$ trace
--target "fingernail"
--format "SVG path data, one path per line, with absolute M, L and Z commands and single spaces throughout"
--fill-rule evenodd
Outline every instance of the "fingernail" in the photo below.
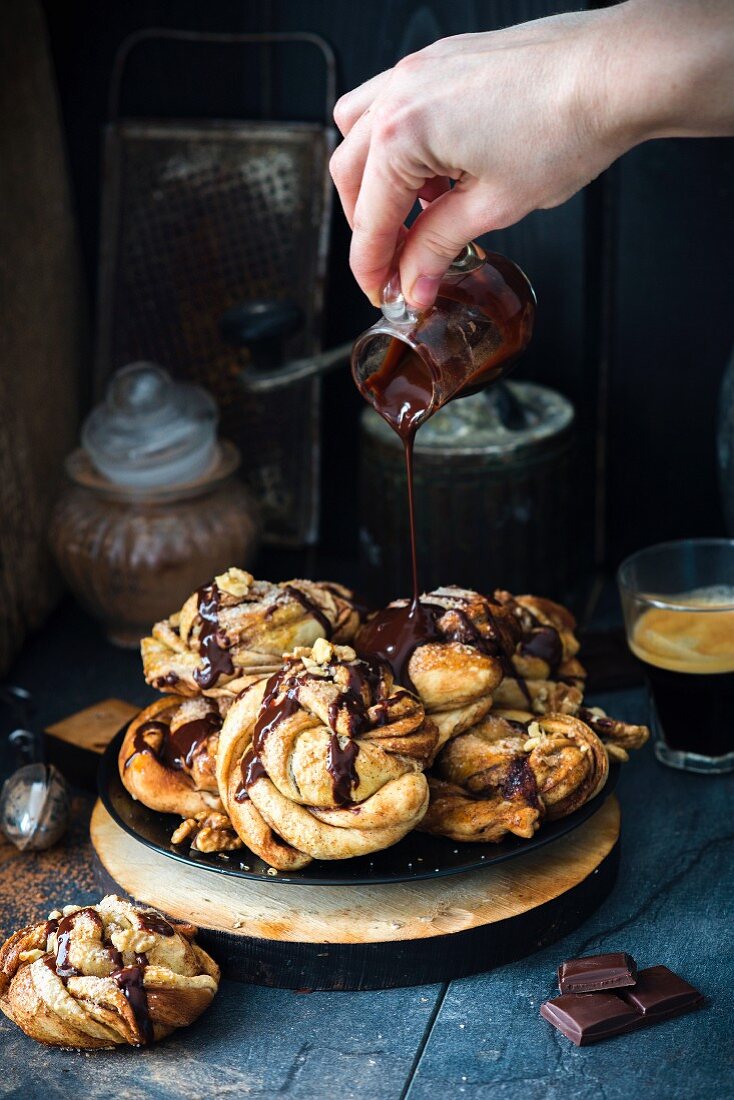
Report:
M 420 307 L 426 308 L 432 305 L 435 299 L 438 288 L 441 281 L 441 277 L 428 276 L 422 275 L 415 280 L 409 297 L 410 301 Z

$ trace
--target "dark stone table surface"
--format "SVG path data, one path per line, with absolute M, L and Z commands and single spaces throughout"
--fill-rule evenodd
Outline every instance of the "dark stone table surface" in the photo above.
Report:
M 719 1100 L 734 1096 L 734 874 L 731 861 L 734 850 L 734 776 L 711 778 L 685 775 L 660 767 L 648 745 L 624 768 L 617 791 L 623 808 L 621 871 L 613 893 L 591 919 L 567 938 L 510 966 L 447 984 L 377 992 L 304 994 L 224 982 L 211 1008 L 197 1023 L 150 1050 L 78 1053 L 47 1049 L 30 1040 L 0 1014 L 0 1096 L 31 1100 L 71 1096 L 127 1100 L 239 1096 L 353 1100 L 394 1100 L 445 1097 L 538 1100 L 664 1098 Z M 541 1001 L 554 994 L 554 970 L 561 958 L 619 948 L 632 953 L 641 967 L 663 962 L 705 992 L 707 1005 L 693 1014 L 588 1048 L 577 1049 L 537 1015 Z M 41 726 L 111 695 L 142 704 L 152 696 L 142 681 L 138 656 L 111 648 L 87 618 L 67 603 L 25 648 L 10 679 L 33 690 Z M 2 935 L 64 903 L 96 901 L 87 830 L 91 796 L 76 795 L 74 828 L 61 846 L 47 853 L 22 856 L 6 843 L 0 844 L 0 931 Z M 644 693 L 638 688 L 594 697 L 614 715 L 637 721 L 645 717 Z

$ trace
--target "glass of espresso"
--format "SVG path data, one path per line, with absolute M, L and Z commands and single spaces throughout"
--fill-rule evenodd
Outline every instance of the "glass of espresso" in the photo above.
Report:
M 714 774 L 734 771 L 734 540 L 702 539 L 671 542 L 647 548 L 629 557 L 619 568 L 618 578 L 628 643 L 633 652 L 643 664 L 650 692 L 656 758 L 666 765 L 689 771 Z

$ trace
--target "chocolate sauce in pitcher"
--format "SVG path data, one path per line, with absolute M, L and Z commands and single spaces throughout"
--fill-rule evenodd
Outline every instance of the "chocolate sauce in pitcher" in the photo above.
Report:
M 463 274 L 460 259 L 441 284 L 435 306 L 419 317 L 405 338 L 387 335 L 381 322 L 363 335 L 354 347 L 353 374 L 361 393 L 399 437 L 405 453 L 413 590 L 408 606 L 387 608 L 377 613 L 362 629 L 359 641 L 359 655 L 367 660 L 386 662 L 391 666 L 397 682 L 412 689 L 407 667 L 415 648 L 440 638 L 436 622 L 446 609 L 421 602 L 416 541 L 413 460 L 415 438 L 419 427 L 449 400 L 476 392 L 504 375 L 525 348 L 532 332 L 535 303 L 534 293 L 523 273 L 510 261 L 494 253 L 486 256 L 473 245 L 475 261 Z M 385 354 L 376 369 L 364 371 L 365 364 L 373 365 L 381 347 Z

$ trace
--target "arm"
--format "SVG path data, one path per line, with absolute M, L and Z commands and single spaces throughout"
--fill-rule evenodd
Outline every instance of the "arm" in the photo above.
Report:
M 561 205 L 629 148 L 656 137 L 734 134 L 734 4 L 729 0 L 629 0 L 611 9 L 552 17 L 507 29 L 440 40 L 344 96 L 336 106 L 335 119 L 345 139 L 332 158 L 331 171 L 353 233 L 350 264 L 361 287 L 376 305 L 399 248 L 401 284 L 411 303 L 424 308 L 433 303 L 438 283 L 452 259 L 473 236 L 515 223 L 531 211 Z M 402 224 L 418 197 L 425 208 L 408 232 Z

